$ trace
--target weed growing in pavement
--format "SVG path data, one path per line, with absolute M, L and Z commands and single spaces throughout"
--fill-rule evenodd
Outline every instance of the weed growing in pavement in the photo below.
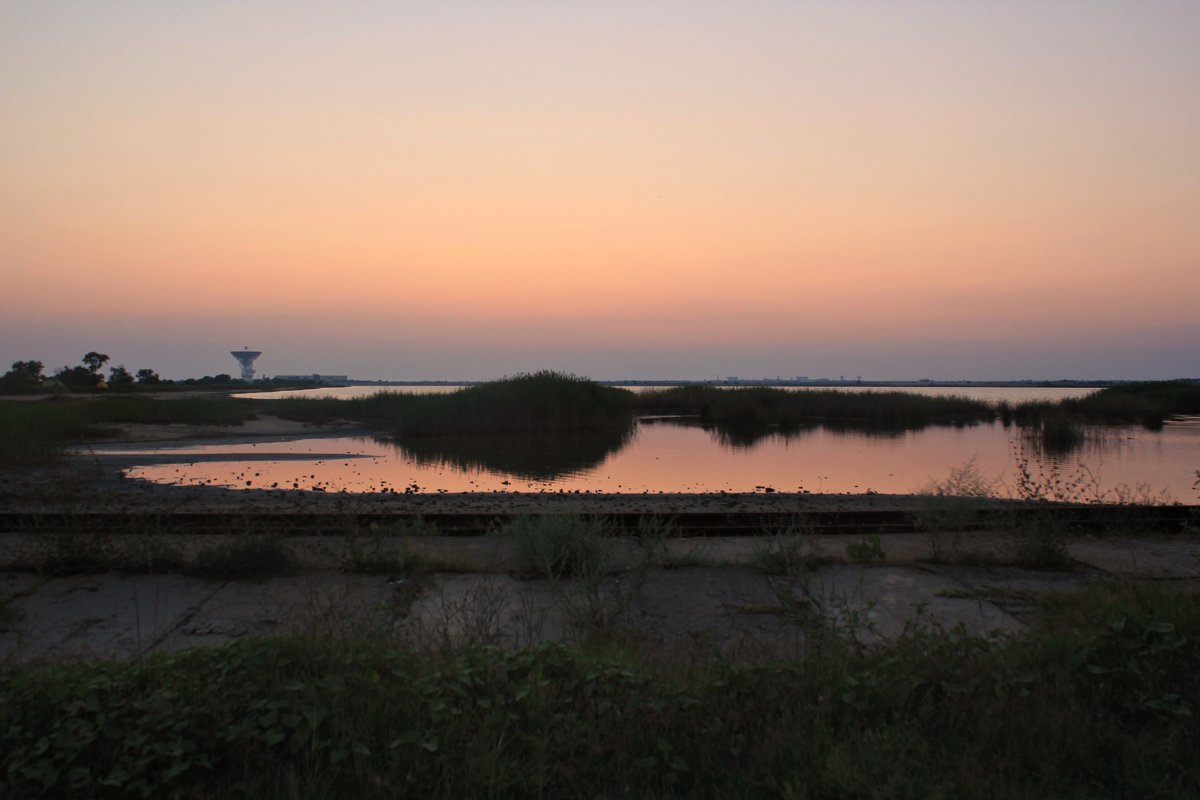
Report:
M 887 557 L 883 548 L 880 537 L 876 534 L 868 537 L 864 537 L 859 541 L 848 544 L 845 549 L 846 558 L 853 563 L 862 563 L 882 561 Z
M 1014 520 L 1012 528 L 1012 557 L 1018 565 L 1036 569 L 1073 570 L 1077 565 L 1070 555 L 1066 545 L 1071 532 L 1070 523 L 1051 509 L 1039 509 L 1037 513 L 1020 515 Z
M 341 538 L 343 548 L 341 562 L 343 571 L 367 574 L 401 574 L 413 570 L 417 565 L 417 557 L 411 554 L 405 540 L 410 537 L 437 535 L 437 528 L 418 516 L 398 523 L 384 526 L 372 526 L 364 532 L 356 530 L 349 532 Z
M 952 468 L 948 476 L 940 481 L 932 481 L 919 490 L 915 516 L 916 525 L 927 534 L 934 563 L 941 563 L 958 555 L 962 536 L 966 530 L 976 527 L 979 508 L 983 502 L 992 498 L 999 478 L 989 478 L 983 474 L 974 456 L 961 466 Z
M 520 568 L 524 573 L 553 580 L 582 576 L 603 574 L 609 569 L 612 547 L 611 529 L 606 520 L 576 515 L 546 515 L 518 518 L 511 523 L 508 530 L 513 539 Z
M 808 518 L 797 516 L 784 529 L 762 536 L 751 555 L 751 564 L 769 575 L 798 576 L 821 564 L 830 562 L 817 538 L 813 524 Z
M 296 558 L 278 535 L 261 533 L 241 533 L 223 542 L 206 547 L 197 553 L 193 562 L 188 568 L 188 572 L 197 576 L 211 579 L 230 580 L 272 577 L 293 574 L 297 566 Z
M 149 533 L 124 535 L 101 533 L 46 532 L 39 534 L 32 541 L 30 551 L 8 566 L 56 575 L 91 574 L 110 571 L 137 574 L 185 571 L 188 562 L 179 546 L 163 534 Z
M 680 534 L 675 519 L 671 517 L 651 516 L 639 516 L 637 523 L 637 527 L 634 535 L 640 545 L 644 560 L 659 566 L 677 566 L 673 560 L 669 545 L 670 540 L 678 538 Z

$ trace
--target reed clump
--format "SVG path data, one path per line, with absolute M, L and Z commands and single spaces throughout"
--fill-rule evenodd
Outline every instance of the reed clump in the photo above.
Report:
M 694 385 L 635 395 L 633 403 L 639 414 L 695 415 L 702 423 L 738 427 L 773 426 L 784 427 L 809 425 L 815 422 L 887 429 L 910 429 L 933 425 L 965 425 L 991 421 L 996 417 L 995 409 L 986 403 L 961 397 L 930 397 L 904 392 L 789 391 L 767 387 L 730 389 Z
M 1172 416 L 1200 414 L 1200 383 L 1185 381 L 1159 381 L 1116 385 L 1081 398 L 1067 399 L 1057 403 L 1035 402 L 1001 406 L 999 410 L 1002 419 L 1010 419 L 1031 430 L 1050 447 L 1076 446 L 1083 441 L 1084 425 L 1138 425 L 1157 430 Z
M 60 457 L 70 441 L 81 438 L 89 432 L 88 422 L 77 406 L 51 400 L 47 401 L 0 401 L 0 465 L 15 465 L 43 463 Z
M 1089 425 L 1081 416 L 1067 412 L 1058 407 L 1049 409 L 1022 425 L 1022 435 L 1039 449 L 1048 453 L 1068 453 L 1082 446 L 1088 437 Z
M 0 401 L 0 463 L 30 463 L 49 460 L 58 457 L 70 442 L 103 435 L 102 430 L 94 426 L 101 423 L 135 424 L 240 425 L 255 414 L 250 401 L 221 396 L 196 397 L 167 400 L 132 396 L 110 396 L 101 398 L 54 398 L 32 401 Z
M 1181 381 L 1159 381 L 1113 386 L 1083 398 L 1063 401 L 1062 405 L 1065 409 L 1078 411 L 1091 421 L 1118 424 L 1140 423 L 1149 427 L 1158 427 L 1170 416 L 1200 414 L 1200 383 Z
M 292 574 L 297 569 L 297 560 L 280 536 L 267 533 L 240 533 L 223 542 L 201 549 L 186 570 L 190 574 L 209 579 L 232 580 L 263 578 Z
M 600 430 L 625 430 L 632 426 L 632 416 L 628 401 L 631 392 L 601 385 L 583 378 L 558 372 L 542 371 L 469 387 L 450 394 L 416 396 L 403 410 L 394 423 L 394 431 L 401 436 L 437 436 L 470 434 Z
M 341 420 L 368 423 L 390 423 L 399 417 L 401 413 L 415 401 L 417 396 L 410 393 L 383 391 L 366 397 L 345 399 L 303 397 L 260 400 L 254 401 L 263 412 L 285 419 L 313 424 L 322 424 Z
M 116 396 L 80 401 L 78 406 L 87 421 L 99 423 L 139 424 L 175 424 L 237 426 L 254 417 L 256 407 L 252 401 L 220 395 L 165 399 L 133 396 Z

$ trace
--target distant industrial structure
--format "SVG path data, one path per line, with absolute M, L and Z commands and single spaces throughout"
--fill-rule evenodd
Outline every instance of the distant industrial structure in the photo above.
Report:
M 316 383 L 328 385 L 347 385 L 351 382 L 347 375 L 329 375 L 312 373 L 304 375 L 294 374 L 296 375 L 275 375 L 274 380 L 279 381 Z
M 262 354 L 261 351 L 251 351 L 245 347 L 242 351 L 231 351 L 231 355 L 238 361 L 241 367 L 241 379 L 248 382 L 253 381 L 256 373 L 253 365 L 256 359 Z

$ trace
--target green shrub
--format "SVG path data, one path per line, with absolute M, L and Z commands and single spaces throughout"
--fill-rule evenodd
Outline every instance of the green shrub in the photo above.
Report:
M 803 575 L 813 568 L 829 561 L 816 537 L 812 524 L 801 518 L 797 518 L 786 528 L 777 532 L 765 534 L 755 547 L 751 556 L 751 564 L 768 575 L 795 576 Z
M 292 574 L 296 568 L 296 559 L 279 536 L 259 533 L 237 534 L 228 541 L 206 547 L 199 551 L 189 569 L 190 574 L 212 579 L 232 580 L 269 577 Z
M 861 563 L 884 560 L 886 556 L 879 535 L 874 535 L 867 537 L 863 537 L 860 541 L 849 543 L 844 550 L 849 561 L 856 563 Z
M 527 574 L 553 579 L 581 576 L 595 576 L 603 573 L 607 567 L 611 546 L 609 526 L 604 520 L 574 515 L 522 517 L 512 522 L 509 531 L 514 540 L 520 569 Z

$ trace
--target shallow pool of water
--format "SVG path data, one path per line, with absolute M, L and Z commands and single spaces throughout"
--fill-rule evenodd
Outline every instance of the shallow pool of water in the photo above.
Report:
M 996 423 L 964 427 L 937 427 L 886 435 L 835 431 L 820 427 L 788 435 L 773 434 L 736 438 L 686 422 L 642 420 L 630 435 L 484 436 L 459 439 L 425 439 L 403 445 L 384 439 L 349 437 L 132 450 L 114 449 L 100 452 L 176 460 L 129 468 L 128 476 L 168 484 L 363 492 L 385 491 L 454 492 L 732 492 L 775 491 L 904 493 L 915 491 L 970 461 L 1003 494 L 1015 492 L 1017 468 L 1023 463 L 1037 481 L 1073 480 L 1082 496 L 1141 486 L 1150 493 L 1167 492 L 1175 501 L 1198 503 L 1195 471 L 1200 468 L 1200 425 L 1193 421 L 1167 424 L 1162 430 L 1108 429 L 1098 431 L 1076 452 L 1054 455 L 1041 453 L 1016 430 Z

